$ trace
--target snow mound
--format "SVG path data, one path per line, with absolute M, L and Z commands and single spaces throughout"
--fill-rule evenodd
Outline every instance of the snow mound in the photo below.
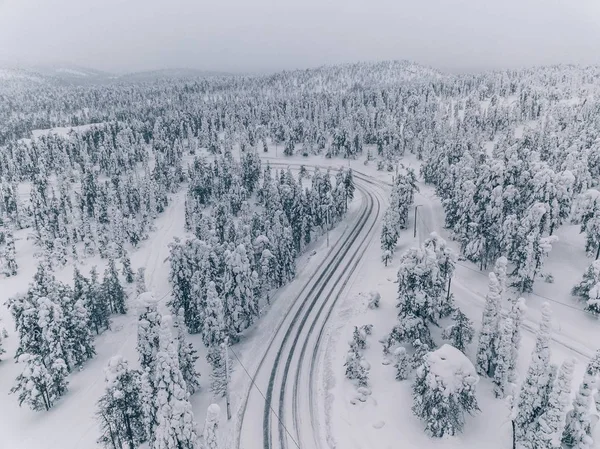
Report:
M 430 372 L 440 382 L 445 386 L 447 392 L 451 393 L 462 390 L 464 382 L 471 384 L 475 384 L 480 380 L 471 361 L 458 349 L 448 344 L 445 344 L 435 351 L 428 353 L 426 357 Z
M 157 299 L 152 292 L 143 292 L 138 296 L 137 301 L 138 303 L 141 307 L 154 305 L 158 303 Z
M 206 417 L 207 422 L 217 422 L 219 419 L 220 412 L 220 408 L 218 404 L 213 403 L 208 407 L 207 412 L 207 419 Z

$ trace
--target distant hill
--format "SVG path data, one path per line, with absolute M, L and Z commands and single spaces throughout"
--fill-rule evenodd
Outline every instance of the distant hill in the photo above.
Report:
M 125 81 L 149 81 L 159 79 L 174 79 L 197 78 L 233 76 L 236 75 L 227 72 L 209 71 L 205 71 L 197 69 L 178 68 L 174 69 L 167 69 L 148 71 L 135 72 L 117 76 L 114 76 L 113 79 Z

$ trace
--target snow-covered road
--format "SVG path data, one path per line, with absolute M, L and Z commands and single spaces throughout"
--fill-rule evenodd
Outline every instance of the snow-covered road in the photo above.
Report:
M 360 211 L 352 216 L 344 233 L 331 247 L 323 260 L 310 275 L 288 310 L 277 319 L 276 330 L 260 355 L 261 359 L 252 375 L 253 382 L 241 404 L 239 434 L 236 447 L 246 449 L 255 448 L 322 447 L 325 440 L 325 430 L 321 426 L 324 409 L 324 395 L 319 394 L 318 369 L 322 352 L 322 341 L 327 322 L 336 303 L 353 277 L 364 252 L 373 241 L 382 210 L 383 191 L 379 187 L 379 182 L 368 176 L 355 171 L 355 182 L 360 198 Z

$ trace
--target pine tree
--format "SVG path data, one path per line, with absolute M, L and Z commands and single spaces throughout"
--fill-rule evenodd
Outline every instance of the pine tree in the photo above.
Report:
M 225 358 L 225 345 L 228 342 L 224 342 L 219 345 L 210 346 L 206 357 L 211 367 L 211 383 L 210 387 L 211 391 L 215 397 L 224 397 L 230 381 L 231 369 L 228 376 Z M 231 360 L 229 360 L 229 365 L 231 368 Z
M 129 257 L 125 251 L 126 250 L 122 249 L 122 254 L 121 258 L 122 266 L 122 273 L 127 283 L 133 283 L 134 281 L 134 274 L 131 267 L 131 262 Z
M 512 381 L 514 376 L 511 372 L 512 354 L 512 347 L 511 347 L 513 332 L 513 322 L 511 318 L 507 317 L 500 323 L 500 332 L 497 343 L 493 376 L 494 388 L 495 397 L 504 398 L 508 395 L 512 395 Z
M 586 302 L 586 309 L 594 313 L 600 313 L 600 303 L 596 302 L 599 298 L 598 295 L 600 287 L 596 287 L 600 284 L 600 260 L 596 260 L 589 266 L 584 274 L 581 282 L 575 286 L 573 288 L 571 292 L 574 296 L 578 296 Z
M 85 305 L 83 298 L 76 301 L 67 308 L 63 308 L 66 310 L 64 324 L 69 342 L 69 346 L 70 358 L 74 366 L 80 366 L 86 361 L 94 357 L 96 353 L 94 345 L 94 340 L 90 323 L 90 313 Z
M 220 447 L 218 437 L 218 428 L 220 411 L 220 407 L 216 404 L 212 404 L 207 408 L 207 413 L 205 425 L 203 434 L 204 444 L 204 449 L 219 449 Z
M 120 356 L 115 356 L 109 360 L 105 373 L 106 389 L 104 395 L 98 400 L 96 416 L 100 424 L 101 435 L 97 442 L 110 449 L 122 449 L 124 442 L 129 449 L 138 448 L 146 439 L 142 406 L 142 388 L 140 372 L 129 369 L 127 361 Z
M 126 298 L 126 294 L 120 282 L 116 268 L 114 258 L 111 257 L 104 273 L 104 276 L 101 288 L 102 292 L 108 303 L 113 314 L 114 313 L 125 314 L 127 310 L 125 302 Z
M 218 346 L 224 341 L 225 333 L 225 328 L 224 309 L 223 302 L 217 292 L 215 283 L 211 281 L 208 285 L 206 293 L 206 304 L 205 319 L 203 327 L 202 336 L 203 342 L 207 347 Z
M 89 284 L 86 291 L 83 295 L 84 303 L 89 313 L 89 318 L 91 325 L 95 330 L 98 335 L 101 329 L 108 329 L 110 326 L 110 307 L 108 299 L 102 290 L 102 286 L 98 282 L 98 276 L 95 265 L 91 268 Z
M 573 409 L 567 413 L 565 427 L 563 432 L 561 441 L 569 447 L 577 449 L 588 449 L 593 447 L 593 440 L 591 435 L 592 425 L 590 412 L 590 408 L 592 401 L 592 396 L 597 376 L 600 371 L 600 351 L 598 351 L 595 356 L 589 363 L 584 374 L 583 380 L 573 401 Z
M 16 254 L 14 238 L 13 233 L 11 228 L 7 228 L 9 229 L 5 233 L 5 243 L 6 247 L 3 254 L 4 260 L 4 272 L 7 277 L 14 276 L 18 273 L 18 265 L 16 261 Z
M 541 415 L 545 413 L 548 407 L 548 395 L 552 377 L 552 367 L 550 363 L 550 349 L 549 345 L 551 336 L 551 320 L 552 314 L 549 306 L 546 302 L 542 309 L 542 317 L 531 362 L 521 388 L 517 404 L 518 412 L 515 421 L 517 433 L 517 439 L 524 445 L 530 445 L 533 440 L 533 428 Z
M 479 339 L 477 353 L 477 361 L 476 365 L 478 374 L 489 376 L 493 375 L 496 343 L 498 338 L 498 327 L 501 293 L 501 286 L 496 275 L 492 271 L 489 276 L 488 292 L 483 313 L 481 330 L 479 334 Z
M 68 384 L 67 379 L 68 371 L 64 360 L 59 358 L 52 361 L 48 368 L 41 356 L 32 354 L 22 354 L 19 358 L 19 362 L 25 365 L 21 374 L 17 377 L 15 385 L 11 388 L 10 393 L 18 393 L 19 406 L 25 403 L 34 411 L 49 410 L 58 398 L 64 394 L 67 390 Z
M 387 267 L 390 260 L 393 255 L 396 245 L 398 237 L 398 233 L 395 229 L 395 225 L 392 221 L 392 216 L 389 209 L 384 216 L 382 224 L 381 235 L 381 248 L 383 252 L 382 260 Z
M 475 389 L 478 379 L 473 366 L 459 350 L 449 345 L 444 345 L 439 349 L 426 355 L 421 366 L 417 369 L 413 390 L 414 403 L 412 408 L 415 415 L 425 421 L 426 432 L 433 437 L 451 436 L 463 430 L 466 412 L 471 414 L 479 410 L 475 394 Z
M 141 267 L 137 270 L 135 278 L 136 288 L 136 292 L 138 296 L 147 291 L 146 285 L 145 282 L 145 267 Z
M 396 380 L 404 380 L 408 378 L 411 368 L 409 363 L 409 359 L 405 348 L 401 346 L 397 348 L 394 352 L 396 373 Z
M 516 371 L 518 356 L 521 340 L 521 333 L 522 325 L 527 307 L 526 307 L 524 298 L 519 298 L 514 300 L 513 300 L 511 309 L 509 313 L 509 317 L 512 321 L 511 353 L 509 371 L 509 381 L 516 384 Z
M 151 449 L 198 449 L 200 443 L 196 430 L 196 426 L 184 378 L 180 369 L 177 352 L 177 344 L 173 339 L 169 329 L 170 320 L 165 317 L 161 324 L 159 349 L 156 355 L 156 361 L 153 382 L 157 391 L 152 400 L 156 418 L 156 422 L 151 432 L 150 445 Z
M 255 280 L 252 272 L 247 254 L 244 245 L 239 244 L 234 251 L 225 251 L 225 262 L 224 285 L 223 296 L 225 308 L 225 317 L 226 329 L 229 336 L 236 337 L 238 333 L 242 331 L 251 325 L 259 314 L 258 305 L 258 299 L 254 294 L 257 280 Z
M 355 342 L 353 340 L 347 355 L 345 364 L 346 368 L 345 374 L 348 379 L 353 380 L 357 380 L 358 387 L 366 387 L 368 384 L 368 365 L 365 361 L 364 358 Z
M 162 320 L 162 316 L 158 310 L 157 306 L 157 302 L 154 296 L 151 292 L 146 292 L 138 298 L 141 309 L 138 319 L 137 340 L 137 348 L 140 364 L 143 370 L 153 370 L 157 351 L 159 350 L 159 331 L 161 327 Z
M 197 353 L 192 344 L 187 342 L 185 334 L 185 325 L 183 321 L 183 309 L 181 309 L 178 317 L 174 320 L 174 324 L 177 331 L 178 349 L 178 355 L 180 370 L 185 381 L 188 393 L 191 395 L 201 388 L 199 381 L 200 375 L 197 371 L 195 365 L 198 358 Z
M 508 261 L 506 257 L 502 256 L 496 260 L 494 267 L 494 273 L 498 281 L 500 289 L 499 294 L 501 299 L 507 292 L 507 269 Z
M 573 372 L 574 360 L 566 360 L 561 366 L 556 380 L 552 388 L 548 401 L 548 405 L 547 409 L 539 419 L 533 432 L 534 438 L 532 446 L 537 449 L 558 449 L 562 448 L 561 439 L 565 424 L 566 412 L 570 397 Z
M 452 345 L 464 353 L 467 347 L 471 342 L 474 336 L 475 331 L 473 327 L 473 323 L 464 315 L 460 309 L 456 309 L 453 318 L 453 324 L 444 329 L 442 335 L 442 339 L 449 340 Z

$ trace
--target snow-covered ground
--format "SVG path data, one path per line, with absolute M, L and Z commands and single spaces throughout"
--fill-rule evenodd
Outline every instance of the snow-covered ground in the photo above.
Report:
M 412 413 L 412 380 L 396 381 L 394 365 L 383 365 L 384 358 L 379 340 L 389 333 L 397 321 L 397 301 L 396 266 L 393 262 L 386 268 L 381 261 L 381 250 L 374 244 L 363 258 L 362 269 L 337 310 L 329 330 L 327 349 L 322 357 L 325 367 L 318 388 L 326 391 L 323 401 L 327 406 L 328 445 L 332 448 L 413 448 L 420 447 L 469 448 L 510 448 L 512 444 L 508 405 L 495 397 L 489 379 L 481 379 L 477 388 L 477 397 L 481 412 L 467 419 L 464 434 L 443 440 L 433 439 L 425 435 L 423 423 Z M 590 261 L 585 255 L 583 240 L 576 226 L 564 226 L 558 231 L 559 241 L 553 249 L 543 271 L 554 274 L 555 283 L 549 284 L 540 279 L 535 283 L 533 293 L 524 295 L 528 308 L 519 357 L 518 371 L 522 376 L 527 369 L 535 342 L 535 334 L 541 314 L 541 305 L 548 300 L 553 310 L 553 329 L 552 362 L 558 365 L 568 358 L 575 358 L 572 395 L 574 395 L 582 379 L 585 366 L 599 343 L 589 336 L 600 335 L 600 323 L 597 318 L 584 313 L 582 305 L 574 301 L 570 294 L 571 287 L 578 281 Z M 444 217 L 442 206 L 431 187 L 420 182 L 415 201 L 419 206 L 417 224 L 417 237 L 413 238 L 414 212 L 412 207 L 407 229 L 400 234 L 395 260 L 405 250 L 420 243 L 433 231 L 444 237 L 458 253 L 458 247 L 443 227 Z M 460 261 L 451 286 L 457 304 L 479 329 L 488 281 L 487 272 L 482 272 L 470 262 Z M 357 387 L 344 377 L 344 363 L 354 327 L 366 324 L 373 324 L 373 334 L 367 338 L 368 346 L 364 354 L 371 367 L 369 375 L 372 391 L 366 402 L 356 401 Z M 367 307 L 370 290 L 381 293 L 381 308 L 372 310 Z M 471 360 L 475 359 L 476 336 L 468 351 Z M 418 162 L 408 157 L 403 163 L 416 168 Z M 600 437 L 600 428 L 595 433 L 596 442 Z
M 510 447 L 510 425 L 506 403 L 494 398 L 490 381 L 481 379 L 477 389 L 480 413 L 468 418 L 464 434 L 444 440 L 432 440 L 424 434 L 422 424 L 412 413 L 411 380 L 396 382 L 394 367 L 385 364 L 379 339 L 389 332 L 396 321 L 396 268 L 393 261 L 387 268 L 382 264 L 379 240 L 380 225 L 377 221 L 351 275 L 342 280 L 343 286 L 332 282 L 329 288 L 339 298 L 325 327 L 313 368 L 296 368 L 299 391 L 285 401 L 299 410 L 285 409 L 285 422 L 304 447 L 368 448 L 372 447 L 389 448 L 440 447 L 451 448 Z M 137 316 L 134 299 L 126 316 L 114 317 L 112 328 L 96 339 L 97 356 L 85 364 L 83 370 L 70 376 L 70 390 L 49 413 L 38 413 L 19 407 L 15 397 L 6 396 L 20 368 L 11 359 L 17 343 L 8 311 L 0 306 L 1 325 L 8 328 L 11 335 L 5 342 L 6 353 L 0 367 L 0 387 L 4 395 L 0 409 L 0 431 L 3 447 L 20 449 L 57 448 L 93 448 L 98 434 L 94 413 L 96 402 L 104 390 L 104 369 L 110 356 L 121 354 L 135 365 L 138 361 L 135 349 Z M 221 435 L 225 447 L 234 448 L 238 431 L 243 430 L 242 448 L 262 445 L 264 398 L 272 360 L 268 354 L 261 371 L 259 366 L 268 347 L 280 345 L 285 330 L 291 326 L 285 320 L 298 304 L 295 300 L 302 297 L 302 291 L 327 264 L 321 265 L 350 231 L 349 227 L 360 215 L 362 195 L 357 195 L 346 220 L 329 234 L 329 248 L 323 235 L 299 260 L 297 278 L 276 293 L 267 312 L 234 348 L 232 395 L 233 420 L 227 423 L 222 412 Z M 576 226 L 564 226 L 558 230 L 559 242 L 555 245 L 545 266 L 555 279 L 553 285 L 537 280 L 532 294 L 526 295 L 528 310 L 519 361 L 519 372 L 524 373 L 529 362 L 542 302 L 549 301 L 554 311 L 554 339 L 551 359 L 557 364 L 570 357 L 575 357 L 574 390 L 581 380 L 584 367 L 596 344 L 589 336 L 600 334 L 599 320 L 584 313 L 581 306 L 571 298 L 569 292 L 589 263 L 583 250 L 583 239 Z M 168 244 L 174 236 L 184 236 L 183 191 L 174 196 L 169 208 L 157 219 L 155 232 L 131 256 L 133 268 L 146 266 L 146 283 L 164 307 L 170 292 L 168 280 Z M 354 401 L 357 389 L 344 378 L 343 365 L 354 325 L 374 324 L 365 356 L 371 366 L 370 375 L 372 391 L 366 402 Z M 417 245 L 432 231 L 436 231 L 455 247 L 443 225 L 443 209 L 432 188 L 421 183 L 415 202 L 420 205 L 416 239 L 412 235 L 414 208 L 410 214 L 408 228 L 400 234 L 396 257 L 409 247 Z M 469 318 L 479 325 L 487 287 L 487 275 L 469 262 L 459 262 L 452 287 L 457 303 Z M 379 181 L 374 188 L 385 210 L 392 173 L 376 171 L 374 162 L 365 166 L 362 159 L 351 162 L 317 156 L 283 158 L 272 150 L 262 158 L 276 164 L 337 167 L 349 164 L 359 177 L 362 173 Z M 21 268 L 17 277 L 2 279 L 2 302 L 26 288 L 36 269 L 33 245 L 25 230 L 16 232 L 17 260 Z M 196 421 L 203 422 L 207 407 L 214 400 L 207 387 L 209 370 L 205 362 L 205 349 L 198 336 L 189 336 L 201 356 L 198 363 L 204 389 L 191 398 Z M 381 292 L 381 308 L 373 310 L 367 308 L 368 291 Z M 68 266 L 55 273 L 60 281 L 71 282 L 73 268 Z M 101 273 L 105 262 L 100 259 L 85 259 L 84 274 L 96 263 Z M 241 421 L 243 410 L 252 417 L 251 423 Z M 349 251 L 341 265 L 350 261 L 357 251 Z M 309 434 L 315 428 L 318 440 L 313 443 Z M 404 163 L 417 167 L 415 159 L 407 158 Z M 250 378 L 255 372 L 259 373 L 254 385 Z M 277 427 L 277 418 L 272 414 L 272 427 Z M 225 410 L 224 400 L 218 400 L 221 410 Z M 473 343 L 468 354 L 474 359 Z M 66 133 L 67 128 L 52 131 Z M 287 447 L 294 447 L 290 437 Z

